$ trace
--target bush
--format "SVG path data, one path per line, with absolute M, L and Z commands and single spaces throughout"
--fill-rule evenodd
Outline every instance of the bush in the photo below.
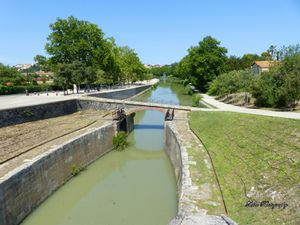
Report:
M 43 84 L 41 85 L 37 85 L 21 86 L 9 85 L 11 86 L 0 85 L 0 95 L 12 94 L 25 93 L 25 92 L 27 89 L 29 93 L 34 92 L 40 92 L 48 90 L 49 91 L 54 90 L 58 90 L 60 89 L 56 86 L 52 85 Z
M 71 173 L 72 176 L 76 176 L 80 173 L 80 169 L 74 164 L 72 164 L 70 169 Z
M 194 94 L 193 93 L 193 90 L 190 85 L 187 85 L 185 88 L 185 94 L 190 95 Z
M 258 106 L 277 107 L 289 107 L 294 109 L 297 103 L 300 98 L 300 55 L 295 55 L 286 57 L 278 66 L 273 68 L 270 72 L 266 73 L 262 73 L 260 77 L 254 85 L 252 93 L 256 100 L 255 104 Z
M 113 137 L 113 143 L 114 149 L 118 151 L 122 151 L 126 149 L 125 148 L 129 145 L 129 142 L 127 140 L 127 134 L 124 132 L 122 131 L 118 133 Z
M 293 108 L 291 109 L 295 109 L 297 102 L 300 98 L 300 74 L 292 73 L 290 73 L 285 76 L 284 84 L 281 88 L 281 94 L 283 97 L 287 106 Z
M 222 96 L 234 93 L 241 92 L 250 91 L 253 85 L 255 78 L 254 74 L 249 70 L 241 70 L 239 71 L 230 71 L 232 72 L 222 74 L 210 83 L 208 94 L 211 95 Z
M 256 106 L 275 107 L 284 106 L 281 96 L 280 92 L 280 88 L 283 84 L 283 78 L 280 74 L 271 72 L 269 73 L 262 73 L 258 80 L 257 80 L 253 86 L 252 95 L 256 99 L 255 104 Z
M 202 97 L 200 94 L 196 93 L 197 94 L 193 94 L 192 99 L 192 106 L 194 107 L 198 107 L 199 105 L 200 99 L 201 101 Z

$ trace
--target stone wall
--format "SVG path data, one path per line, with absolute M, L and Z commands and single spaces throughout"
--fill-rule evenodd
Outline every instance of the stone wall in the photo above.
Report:
M 79 110 L 93 109 L 100 110 L 109 110 L 114 109 L 122 107 L 122 104 L 114 103 L 103 103 L 99 102 L 82 100 L 72 99 L 73 100 L 68 100 L 50 103 L 41 104 L 0 110 L 0 128 L 6 126 L 39 120 L 44 119 L 56 117 L 70 114 L 78 111 Z M 105 98 L 118 99 L 126 99 L 134 96 L 150 88 L 153 85 L 143 85 L 141 86 L 127 89 L 119 90 L 112 90 L 108 92 L 99 93 L 91 94 L 90 96 Z M 129 108 L 132 106 L 126 106 Z
M 170 126 L 170 122 L 165 122 L 165 150 L 170 160 L 173 167 L 177 183 L 177 187 L 178 193 L 181 193 L 182 179 L 182 170 L 183 168 L 182 163 L 181 152 L 181 147 L 178 141 L 178 139 L 174 131 Z
M 0 224 L 7 225 L 17 225 L 33 210 L 57 189 L 71 178 L 71 168 L 74 164 L 78 168 L 86 166 L 112 149 L 112 138 L 116 131 L 116 124 L 112 123 L 102 127 L 93 129 L 63 144 L 51 149 L 45 153 L 37 157 L 33 160 L 24 164 L 19 168 L 14 171 L 12 171 L 0 180 Z
M 114 110 L 123 106 L 123 104 L 119 103 L 108 103 L 90 100 L 75 99 L 69 100 L 51 103 L 35 105 L 30 106 L 22 107 L 0 110 L 0 128 L 6 126 L 18 124 L 26 122 L 30 122 L 38 120 L 50 118 L 67 115 L 82 110 Z M 135 108 L 135 106 L 126 105 L 126 109 Z
M 91 94 L 88 96 L 96 97 L 105 98 L 122 100 L 125 99 L 132 97 L 144 91 L 152 86 L 153 85 L 144 85 L 142 86 L 131 88 L 120 90 L 114 90 L 107 92 Z
M 75 98 L 74 100 L 61 101 L 57 102 L 42 104 L 22 107 L 6 109 L 4 110 L 0 110 L 0 127 L 11 125 L 38 120 L 61 116 L 73 113 L 77 111 L 77 106 Z
M 115 110 L 118 108 L 122 108 L 123 106 L 123 104 L 119 103 L 109 103 L 98 101 L 82 99 L 81 99 L 77 101 L 77 109 L 80 110 L 90 110 L 88 109 L 97 110 Z M 128 108 L 128 105 L 126 105 L 126 108 Z M 134 107 L 136 106 L 131 106 Z

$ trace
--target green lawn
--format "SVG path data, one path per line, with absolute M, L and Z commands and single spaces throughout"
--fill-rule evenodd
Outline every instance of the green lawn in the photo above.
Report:
M 229 216 L 240 224 L 255 224 L 259 225 L 268 224 L 300 224 L 300 120 L 294 120 L 225 112 L 191 112 L 190 117 L 190 126 L 201 139 L 212 158 L 224 197 Z M 251 200 L 256 202 L 267 201 L 271 203 L 287 203 L 288 207 L 284 209 L 272 209 L 268 207 L 245 207 L 246 202 Z

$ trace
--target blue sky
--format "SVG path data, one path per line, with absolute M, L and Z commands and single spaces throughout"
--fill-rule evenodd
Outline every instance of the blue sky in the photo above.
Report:
M 266 50 L 272 44 L 279 46 L 300 43 L 300 0 L 205 0 L 154 0 L 150 1 L 136 0 L 53 0 L 0 0 L 0 62 L 12 65 L 19 63 L 32 63 L 35 54 L 45 54 L 44 47 L 47 37 L 50 32 L 49 24 L 55 21 L 57 17 L 66 18 L 71 15 L 83 20 L 89 21 L 96 24 L 103 30 L 107 37 L 114 37 L 118 45 L 128 45 L 138 53 L 143 63 L 157 64 L 167 64 L 179 61 L 186 54 L 189 47 L 198 43 L 203 37 L 210 35 L 221 41 L 221 45 L 228 49 L 228 54 L 240 56 L 246 53 L 260 53 Z

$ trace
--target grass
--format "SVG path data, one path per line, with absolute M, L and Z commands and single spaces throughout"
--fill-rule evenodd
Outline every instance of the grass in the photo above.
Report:
M 205 150 L 202 146 L 200 148 L 194 140 L 188 140 L 190 145 L 187 149 L 189 157 L 189 160 L 195 161 L 197 164 L 192 164 L 188 167 L 191 173 L 191 176 L 193 183 L 200 187 L 199 191 L 201 191 L 201 195 L 205 194 L 207 196 L 202 199 L 194 199 L 194 201 L 199 208 L 207 210 L 209 214 L 219 215 L 220 214 L 225 214 L 224 208 L 222 202 L 219 191 L 213 172 L 209 163 L 209 159 Z M 200 188 L 205 186 L 209 187 L 208 190 L 202 190 Z M 207 193 L 205 192 L 210 191 Z
M 190 126 L 193 130 L 201 139 L 212 158 L 223 193 L 229 216 L 240 224 L 262 225 L 265 224 L 300 224 L 300 206 L 299 208 L 300 197 L 300 120 L 294 120 L 225 112 L 192 112 L 190 115 Z M 268 201 L 271 203 L 287 203 L 288 207 L 284 209 L 265 207 L 244 207 L 248 200 L 257 202 Z

